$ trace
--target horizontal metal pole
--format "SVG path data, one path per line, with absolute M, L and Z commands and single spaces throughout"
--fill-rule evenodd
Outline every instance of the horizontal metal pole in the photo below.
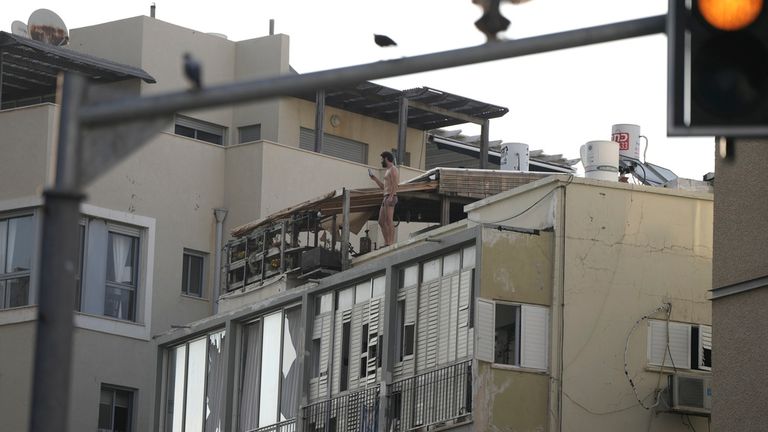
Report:
M 270 78 L 207 87 L 200 91 L 185 91 L 86 106 L 80 110 L 80 121 L 83 126 L 97 126 L 131 119 L 146 118 L 188 110 L 247 102 L 261 99 L 310 93 L 319 89 L 352 85 L 365 81 L 467 65 L 600 43 L 666 32 L 666 15 L 656 16 L 522 39 L 490 43 L 479 46 L 440 52 L 297 75 L 283 75 Z

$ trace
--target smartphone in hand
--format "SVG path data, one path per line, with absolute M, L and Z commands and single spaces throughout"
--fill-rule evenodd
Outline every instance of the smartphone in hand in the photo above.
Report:
M 369 167 L 368 169 L 368 173 L 369 177 L 374 177 L 374 175 L 371 169 Z

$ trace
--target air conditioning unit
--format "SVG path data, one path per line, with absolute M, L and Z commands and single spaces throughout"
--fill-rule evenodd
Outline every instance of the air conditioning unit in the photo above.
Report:
M 669 376 L 669 388 L 671 395 L 671 404 L 670 408 L 675 411 L 691 414 L 704 415 L 708 416 L 711 412 L 712 391 L 711 384 L 711 377 L 707 376 L 688 374 L 681 374 L 677 373 Z

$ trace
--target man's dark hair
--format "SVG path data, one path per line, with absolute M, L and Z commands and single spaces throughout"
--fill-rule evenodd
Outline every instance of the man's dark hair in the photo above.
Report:
M 387 151 L 383 151 L 380 156 L 390 162 L 394 163 L 394 156 L 391 152 Z

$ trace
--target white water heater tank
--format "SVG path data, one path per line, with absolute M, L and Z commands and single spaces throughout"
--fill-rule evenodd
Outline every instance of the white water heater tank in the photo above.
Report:
M 517 171 L 529 171 L 529 145 L 522 143 L 505 143 L 501 145 L 500 162 L 500 170 Z
M 591 141 L 581 146 L 580 152 L 581 154 L 581 160 L 585 170 L 585 177 L 587 178 L 611 181 L 618 181 L 619 143 L 612 141 Z

